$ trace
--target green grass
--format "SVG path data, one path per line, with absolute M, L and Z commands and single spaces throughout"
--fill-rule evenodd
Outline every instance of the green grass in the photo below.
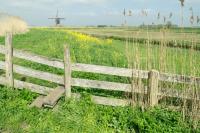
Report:
M 72 132 L 76 133 L 81 132 L 93 133 L 120 132 L 167 132 L 165 133 L 174 132 L 186 132 L 184 133 L 192 132 L 192 126 L 190 121 L 185 122 L 182 121 L 180 113 L 157 107 L 155 108 L 149 109 L 143 112 L 139 108 L 123 107 L 113 107 L 96 105 L 91 102 L 89 96 L 83 93 L 84 97 L 79 101 L 73 101 L 75 100 L 67 101 L 61 100 L 57 109 L 53 110 L 49 109 L 43 109 L 29 108 L 28 106 L 37 95 L 30 92 L 23 90 L 21 91 L 9 89 L 11 88 L 0 87 L 0 132 L 10 132 L 14 133 L 31 132 Z M 200 133 L 200 127 L 195 131 Z
M 30 29 L 32 30 L 28 33 L 24 35 L 19 35 L 14 37 L 14 48 L 21 49 L 33 52 L 37 54 L 44 55 L 50 57 L 56 58 L 63 59 L 63 45 L 65 44 L 69 44 L 70 46 L 70 50 L 72 59 L 74 62 L 89 63 L 114 66 L 119 66 L 124 67 L 125 64 L 127 64 L 124 55 L 120 54 L 123 52 L 123 48 L 121 48 L 121 42 L 115 42 L 115 44 L 109 45 L 102 44 L 100 45 L 91 42 L 87 42 L 86 45 L 76 41 L 76 38 L 75 38 L 66 33 L 68 32 L 56 30 L 50 29 L 51 30 L 45 29 Z M 1 37 L 0 42 L 4 43 L 4 39 L 2 38 Z M 118 60 L 115 59 L 116 55 L 119 57 Z
M 85 41 L 77 41 L 77 38 L 72 35 L 65 29 L 30 29 L 30 32 L 23 35 L 18 35 L 14 36 L 13 44 L 15 49 L 20 49 L 32 52 L 37 54 L 46 56 L 52 58 L 56 58 L 63 59 L 63 45 L 68 44 L 70 48 L 72 62 L 92 64 L 111 66 L 120 67 L 128 67 L 128 62 L 126 57 L 125 42 L 117 40 L 112 40 L 112 43 L 106 43 L 106 39 L 100 39 L 101 43 L 100 44 L 96 42 L 91 40 Z M 163 72 L 182 74 L 191 75 L 191 70 L 195 70 L 189 66 L 189 62 L 190 54 L 191 54 L 190 50 L 177 48 L 166 47 L 165 50 L 167 56 L 164 57 L 164 61 L 166 65 L 166 70 Z M 133 53 L 132 60 L 135 61 L 136 57 L 135 49 L 138 48 L 140 69 L 145 70 L 147 65 L 147 60 L 150 60 L 152 69 L 160 70 L 159 64 L 161 64 L 160 59 L 159 59 L 162 53 L 160 55 L 160 45 L 151 45 L 150 49 L 151 53 L 149 58 L 147 55 L 147 44 L 137 43 L 130 43 L 129 46 L 130 53 Z M 99 74 L 86 73 L 80 72 L 73 72 L 73 78 L 82 78 L 96 80 L 104 80 L 113 82 L 130 83 L 130 79 L 116 76 L 111 76 Z M 38 70 L 49 72 L 57 74 L 62 75 L 64 74 L 63 70 L 58 69 L 35 63 L 15 58 L 14 63 L 20 65 L 32 68 Z M 193 51 L 193 60 L 195 61 L 192 66 L 196 68 L 195 73 L 196 76 L 200 76 L 200 62 L 198 61 L 200 57 L 200 51 Z M 51 83 L 32 78 L 25 78 L 27 82 L 35 83 L 37 84 L 46 85 L 50 87 L 56 87 L 56 84 Z M 18 79 L 25 79 L 22 75 L 17 75 L 14 76 Z M 96 91 L 92 91 L 95 89 L 89 89 L 89 92 L 96 94 Z M 0 38 L 0 42 L 4 43 L 4 38 Z M 177 88 L 183 88 L 180 84 Z M 105 93 L 98 95 L 103 95 L 108 91 L 102 91 Z M 3 56 L 0 56 L 0 59 L 3 60 Z M 124 97 L 122 94 L 120 97 Z M 170 83 L 168 87 L 170 87 Z
M 147 27 L 143 28 L 134 27 L 130 27 L 124 28 L 125 27 L 119 28 L 118 27 L 112 28 L 94 28 L 96 27 L 91 28 L 87 28 L 83 27 L 84 28 L 70 28 L 68 29 L 74 30 L 80 32 L 91 34 L 106 36 L 127 37 L 125 36 L 127 36 L 135 38 L 139 38 L 147 39 Z M 199 43 L 199 37 L 200 29 L 198 28 L 186 28 L 182 29 L 178 28 L 171 28 L 167 30 L 171 31 L 170 32 L 167 37 L 167 40 L 186 40 L 190 41 L 191 37 L 193 37 L 197 39 Z M 150 34 L 150 38 L 153 40 L 159 40 L 162 38 L 159 38 L 160 30 L 161 32 L 162 28 L 153 28 L 149 27 L 148 30 Z M 179 33 L 183 33 L 187 36 L 183 36 Z M 137 37 L 134 35 L 137 35 L 138 33 L 138 36 Z
M 63 45 L 66 44 L 70 45 L 71 58 L 73 62 L 102 65 L 120 67 L 128 67 L 128 64 L 126 56 L 125 43 L 124 41 L 113 40 L 111 44 L 107 44 L 105 43 L 101 44 L 97 44 L 93 42 L 88 41 L 83 43 L 76 40 L 76 38 L 66 32 L 69 30 L 58 29 L 54 30 L 55 29 L 31 29 L 30 32 L 24 35 L 19 35 L 14 37 L 14 48 L 21 49 L 28 51 L 34 52 L 34 53 L 50 57 L 55 58 L 63 59 Z M 166 56 L 164 58 L 165 63 L 167 64 L 166 68 L 167 68 L 165 72 L 183 74 L 190 75 L 191 69 L 189 64 L 189 60 L 191 52 L 188 49 L 174 48 L 167 47 L 163 49 L 166 51 Z M 134 49 L 137 45 L 140 55 L 139 60 L 141 69 L 146 69 L 147 62 L 148 58 L 147 53 L 147 44 L 134 43 L 134 44 L 131 43 L 130 49 L 134 54 Z M 152 69 L 156 69 L 159 70 L 159 64 L 164 63 L 159 60 L 162 53 L 160 54 L 160 45 L 151 45 L 150 49 L 151 53 L 150 61 L 153 67 Z M 200 57 L 200 51 L 193 50 L 192 54 L 192 58 L 195 63 L 193 63 L 196 70 L 195 72 L 196 76 L 200 76 L 200 62 L 198 61 Z M 28 63 L 23 61 L 16 61 L 17 64 L 32 66 L 43 69 L 43 67 L 36 65 Z M 0 43 L 4 43 L 4 39 L 0 37 Z M 132 60 L 136 60 L 134 55 Z
M 103 96 L 126 98 L 126 94 L 121 92 L 103 91 L 98 90 L 74 87 L 72 89 L 73 92 L 80 92 L 86 95 L 81 101 L 67 101 L 61 100 L 58 110 L 54 112 L 54 111 L 46 109 L 39 110 L 37 109 L 30 109 L 28 106 L 37 95 L 26 91 L 14 91 L 4 87 L 0 87 L 0 131 L 15 132 L 96 132 L 132 132 L 136 131 L 143 132 L 192 132 L 192 125 L 190 121 L 182 121 L 180 113 L 171 111 L 158 107 L 146 110 L 144 113 L 139 108 L 121 107 L 114 108 L 105 106 L 95 105 L 91 102 L 86 94 L 93 94 Z M 106 39 L 99 39 L 101 43 L 92 38 L 85 41 L 80 41 L 65 29 L 29 29 L 31 31 L 23 35 L 18 35 L 14 36 L 13 44 L 14 48 L 29 51 L 41 55 L 53 58 L 63 59 L 63 47 L 66 43 L 70 48 L 72 62 L 74 62 L 119 67 L 128 67 L 128 62 L 126 57 L 125 42 L 118 40 L 112 40 L 112 44 Z M 188 62 L 191 52 L 187 49 L 180 49 L 169 47 L 165 48 L 167 56 L 163 59 L 168 63 L 165 72 L 191 75 L 191 69 Z M 116 76 L 110 76 L 101 74 L 97 74 L 78 72 L 73 72 L 72 76 L 74 77 L 98 80 L 104 80 L 113 82 L 130 83 L 130 79 Z M 15 58 L 13 63 L 38 70 L 54 73 L 59 75 L 63 75 L 63 70 L 54 68 L 39 64 Z M 130 43 L 129 45 L 131 52 L 135 51 L 136 46 L 140 54 L 140 69 L 146 69 L 148 56 L 147 55 L 147 44 L 139 43 Z M 152 69 L 159 69 L 160 45 L 151 45 L 151 59 Z M 56 84 L 32 78 L 25 77 L 16 73 L 14 78 L 21 79 L 26 81 L 51 87 L 56 87 Z M 200 51 L 193 51 L 193 58 L 196 62 L 192 66 L 196 68 L 195 76 L 200 76 L 200 62 L 198 61 L 200 57 Z M 0 44 L 4 44 L 4 38 L 0 38 Z M 4 56 L 0 54 L 0 60 L 4 60 Z M 134 55 L 131 60 L 136 60 Z M 180 89 L 183 85 L 177 85 Z M 0 71 L 0 75 L 5 73 Z M 197 132 L 200 132 L 198 127 Z
M 111 43 L 107 43 L 107 39 L 100 39 L 100 44 L 92 38 L 91 40 L 82 41 L 78 41 L 77 37 L 69 33 L 67 29 L 30 29 L 30 32 L 23 35 L 18 35 L 14 36 L 13 44 L 15 49 L 20 49 L 32 52 L 37 54 L 46 56 L 52 58 L 56 58 L 63 59 L 63 45 L 65 44 L 69 45 L 71 54 L 71 58 L 73 62 L 92 64 L 111 66 L 118 67 L 128 67 L 128 62 L 126 57 L 125 42 L 118 40 L 114 40 L 113 39 Z M 139 69 L 147 70 L 147 64 L 151 64 L 151 69 L 160 70 L 160 64 L 165 64 L 165 70 L 162 70 L 163 72 L 190 75 L 193 73 L 197 76 L 200 76 L 200 64 L 199 60 L 200 56 L 200 51 L 195 50 L 192 52 L 188 49 L 175 48 L 171 47 L 164 47 L 165 55 L 162 62 L 160 59 L 164 52 L 160 52 L 160 45 L 150 45 L 149 49 L 151 52 L 150 56 L 147 55 L 148 50 L 147 49 L 148 46 L 147 43 L 140 43 L 137 42 L 133 43 L 129 43 L 129 53 L 133 53 L 132 58 L 133 63 L 137 60 L 136 55 L 138 55 L 139 63 Z M 86 73 L 80 72 L 73 72 L 72 75 L 76 78 L 83 78 L 95 80 L 104 80 L 113 82 L 130 83 L 130 79 L 116 76 L 111 76 L 99 74 Z M 58 69 L 35 63 L 15 58 L 14 63 L 20 65 L 43 71 L 54 73 L 60 75 L 64 74 L 63 70 Z M 51 87 L 55 87 L 57 84 L 50 83 L 32 78 L 26 78 L 25 77 L 26 81 Z M 23 75 L 16 75 L 14 76 L 18 79 L 24 79 Z M 0 44 L 4 44 L 4 38 L 0 38 Z M 190 65 L 190 58 L 193 60 L 192 67 Z M 182 84 L 174 88 L 183 88 Z M 4 56 L 0 56 L 0 60 L 4 60 Z
M 52 58 L 56 58 L 63 59 L 63 45 L 65 44 L 69 45 L 71 54 L 71 58 L 73 62 L 92 64 L 111 66 L 118 67 L 128 67 L 128 62 L 126 57 L 125 42 L 118 40 L 112 40 L 112 43 L 107 43 L 106 39 L 99 39 L 101 43 L 98 43 L 98 41 L 94 41 L 93 38 L 86 41 L 78 41 L 76 37 L 69 33 L 67 29 L 29 29 L 31 31 L 23 35 L 18 35 L 14 36 L 13 44 L 15 49 L 20 49 L 32 52 L 37 54 L 46 56 Z M 189 49 L 185 49 L 169 47 L 164 47 L 165 55 L 163 58 L 164 61 L 160 61 L 160 57 L 164 54 L 160 50 L 160 45 L 150 45 L 150 49 L 151 53 L 149 57 L 147 54 L 147 49 L 148 45 L 145 43 L 140 43 L 136 42 L 134 43 L 129 43 L 129 53 L 133 53 L 132 59 L 135 63 L 136 59 L 136 54 L 138 54 L 139 63 L 135 65 L 140 65 L 139 69 L 145 70 L 148 63 L 152 65 L 152 69 L 160 70 L 160 64 L 164 63 L 166 64 L 164 72 L 171 73 L 184 74 L 189 76 L 193 70 L 196 76 L 200 76 L 200 62 L 198 61 L 200 57 L 200 51 L 193 50 L 192 55 L 192 61 L 193 59 L 192 69 L 189 63 L 191 52 Z M 78 72 L 73 72 L 72 74 L 74 78 L 82 78 L 96 80 L 104 80 L 113 82 L 130 83 L 130 79 L 122 77 L 88 73 Z M 14 63 L 20 65 L 43 71 L 54 73 L 60 75 L 64 74 L 63 70 L 54 68 L 39 64 L 15 58 Z M 56 87 L 56 84 L 51 83 L 32 78 L 25 78 L 27 82 L 30 82 L 43 85 L 46 85 L 50 87 Z M 22 75 L 15 74 L 16 79 L 25 79 Z M 173 83 L 172 88 L 184 88 L 181 84 L 176 87 Z M 0 44 L 4 44 L 4 38 L 0 38 Z M 0 56 L 0 60 L 4 60 L 4 56 Z M 90 89 L 93 94 L 97 92 Z M 171 83 L 167 85 L 170 87 Z M 98 95 L 104 95 L 103 93 Z M 136 53 L 136 48 L 138 49 Z

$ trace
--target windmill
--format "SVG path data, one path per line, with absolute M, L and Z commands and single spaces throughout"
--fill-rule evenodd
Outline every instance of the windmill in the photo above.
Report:
M 59 26 L 61 22 L 61 20 L 64 20 L 65 18 L 58 17 L 58 13 L 59 13 L 57 9 L 57 12 L 56 17 L 48 18 L 49 19 L 54 19 L 55 21 L 56 26 Z

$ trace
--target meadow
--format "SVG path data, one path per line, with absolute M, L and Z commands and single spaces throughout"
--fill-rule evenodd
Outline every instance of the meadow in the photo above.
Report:
M 142 112 L 140 108 L 122 107 L 112 107 L 96 105 L 92 103 L 87 95 L 79 101 L 65 101 L 62 99 L 59 103 L 59 107 L 53 110 L 49 109 L 32 109 L 27 106 L 31 103 L 31 101 L 38 96 L 34 94 L 27 91 L 21 91 L 13 90 L 9 88 L 1 87 L 0 92 L 0 132 L 10 132 L 14 133 L 25 132 L 67 132 L 65 133 L 72 132 L 76 133 L 79 132 L 95 133 L 130 132 L 183 132 L 187 133 L 193 131 L 191 121 L 184 122 L 182 119 L 181 114 L 175 111 L 172 111 L 158 107 L 146 110 L 147 111 Z M 199 132 L 199 128 L 195 131 Z
M 128 132 L 193 132 L 191 120 L 182 121 L 181 113 L 167 109 L 159 107 L 152 108 L 142 111 L 140 107 L 136 108 L 128 107 L 112 107 L 96 105 L 91 102 L 89 98 L 89 94 L 104 95 L 111 97 L 126 97 L 121 92 L 95 91 L 91 89 L 77 88 L 73 87 L 73 91 L 83 92 L 84 98 L 79 101 L 70 100 L 66 102 L 63 98 L 59 103 L 59 107 L 54 110 L 44 109 L 40 110 L 36 109 L 30 109 L 28 106 L 37 95 L 27 91 L 19 91 L 1 86 L 0 93 L 0 113 L 0 132 L 27 132 L 25 131 L 34 132 L 42 131 L 46 132 Z M 129 39 L 128 43 L 123 40 L 108 37 L 98 38 L 75 32 L 74 31 L 83 32 L 76 29 L 68 28 L 61 28 L 57 29 L 47 28 L 33 28 L 25 34 L 19 35 L 15 35 L 13 39 L 13 45 L 15 49 L 19 49 L 31 52 L 52 58 L 63 59 L 63 46 L 68 45 L 70 49 L 72 62 L 110 66 L 130 68 L 130 57 L 132 62 L 140 64 L 136 68 L 144 70 L 155 69 L 164 72 L 181 74 L 190 76 L 191 72 L 196 76 L 200 76 L 200 51 L 195 49 L 192 50 L 184 48 L 179 48 L 164 46 L 163 49 L 160 49 L 161 45 L 154 45 L 149 42 L 145 43 L 132 41 Z M 77 77 L 110 81 L 116 81 L 124 83 L 131 83 L 130 79 L 114 76 L 108 76 L 100 74 L 73 72 L 72 76 Z M 51 72 L 56 74 L 63 75 L 64 72 L 61 70 L 15 58 L 13 63 L 43 71 Z M 25 80 L 29 82 L 47 85 L 51 87 L 56 87 L 56 84 L 30 78 L 15 74 L 16 78 Z M 185 32 L 185 34 L 193 35 L 188 28 Z M 4 44 L 4 38 L 0 37 L 0 44 Z M 110 31 L 112 33 L 123 29 L 115 29 Z M 0 54 L 0 60 L 4 60 L 4 56 Z M 192 57 L 193 62 L 192 67 L 189 61 Z M 195 34 L 198 35 L 199 30 L 195 29 Z M 163 50 L 166 56 L 161 57 L 163 53 L 160 50 Z M 196 131 L 200 133 L 200 124 Z M 161 68 L 160 64 L 165 64 L 165 66 Z M 0 71 L 0 74 L 4 75 L 4 71 Z M 127 53 L 134 53 L 128 56 Z M 106 33 L 110 30 L 106 28 Z
M 139 60 L 140 66 L 142 70 L 146 69 L 147 63 L 149 59 L 153 69 L 160 70 L 159 65 L 162 63 L 159 58 L 163 53 L 160 53 L 160 45 L 147 44 L 147 42 L 143 43 L 139 43 L 131 42 L 131 38 L 127 48 L 131 48 L 132 51 L 126 51 L 125 41 L 118 40 L 106 38 L 107 39 L 102 39 L 90 36 L 85 35 L 80 33 L 72 32 L 72 29 L 62 29 L 31 29 L 31 31 L 26 34 L 22 35 L 16 35 L 13 40 L 14 48 L 29 51 L 41 55 L 47 56 L 53 58 L 63 59 L 63 44 L 69 45 L 71 53 L 72 60 L 73 62 L 82 63 L 101 65 L 119 67 L 123 67 L 127 68 L 128 64 L 127 53 L 130 52 L 134 54 L 137 53 L 134 51 L 137 47 L 140 51 L 139 56 Z M 200 56 L 200 51 L 196 50 L 192 51 L 192 55 L 190 49 L 180 48 L 179 49 L 167 46 L 163 46 L 163 50 L 165 51 L 165 56 L 163 60 L 167 63 L 166 71 L 164 72 L 181 74 L 183 72 L 183 74 L 188 75 L 190 74 L 189 58 L 192 57 L 195 62 L 194 67 L 197 68 L 195 72 L 196 76 L 200 76 L 199 67 L 200 69 L 200 63 L 198 60 Z M 148 51 L 147 46 L 150 47 L 149 50 L 151 52 L 150 59 L 147 55 Z M 0 44 L 4 44 L 4 39 L 0 37 Z M 132 60 L 136 60 L 136 56 L 132 56 Z M 199 39 L 195 35 L 195 39 Z
M 162 38 L 162 34 L 160 34 L 161 29 L 165 28 L 167 28 L 163 26 L 159 27 L 153 26 L 155 27 L 148 26 L 150 27 L 145 26 L 147 27 L 120 27 L 103 27 L 105 28 L 99 27 L 101 28 L 93 27 L 86 27 L 72 28 L 68 28 L 75 31 L 91 35 L 103 37 L 120 38 L 128 38 L 126 37 L 132 38 L 143 39 L 147 39 L 147 29 L 149 33 L 149 39 L 154 40 L 161 40 Z M 191 41 L 191 38 L 196 38 L 197 42 L 199 42 L 200 41 L 199 36 L 200 38 L 200 33 L 199 28 L 193 28 L 189 27 L 191 28 L 186 28 L 182 29 L 178 28 L 170 28 L 166 34 L 165 39 L 169 41 L 175 40 L 182 41 Z

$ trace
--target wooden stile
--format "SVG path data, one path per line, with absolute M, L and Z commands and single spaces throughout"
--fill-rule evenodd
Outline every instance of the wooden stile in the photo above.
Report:
M 71 66 L 70 53 L 69 49 L 65 44 L 64 49 L 64 69 L 65 73 L 64 78 L 64 82 L 65 88 L 66 98 L 71 98 Z
M 50 107 L 53 107 L 57 102 L 61 96 L 65 93 L 66 98 L 70 98 L 76 96 L 76 98 L 81 96 L 71 93 L 71 86 L 75 86 L 79 87 L 100 89 L 112 91 L 132 92 L 131 84 L 120 83 L 103 81 L 73 78 L 71 76 L 72 71 L 76 71 L 87 72 L 110 75 L 120 76 L 125 77 L 135 77 L 143 79 L 148 79 L 148 87 L 144 87 L 146 91 L 142 91 L 138 88 L 133 89 L 134 93 L 147 94 L 148 98 L 148 102 L 149 106 L 154 106 L 158 104 L 158 98 L 163 96 L 180 98 L 192 100 L 192 91 L 188 90 L 188 92 L 185 96 L 182 91 L 168 88 L 162 88 L 158 92 L 158 87 L 159 81 L 174 82 L 179 83 L 190 84 L 194 82 L 193 80 L 195 80 L 197 84 L 200 84 L 200 77 L 192 77 L 174 74 L 160 73 L 156 70 L 148 71 L 132 69 L 103 66 L 87 64 L 76 63 L 72 64 L 70 58 L 70 51 L 68 47 L 64 45 L 64 60 L 52 59 L 31 53 L 20 50 L 13 50 L 12 45 L 12 34 L 8 33 L 5 40 L 6 46 L 0 46 L 0 53 L 5 54 L 6 58 L 5 62 L 0 61 L 0 69 L 6 70 L 6 77 L 0 77 L 0 84 L 7 85 L 10 87 L 21 88 L 26 88 L 32 91 L 40 94 L 47 95 L 46 100 L 40 97 L 33 103 L 33 106 L 41 107 L 43 105 Z M 13 65 L 12 60 L 13 56 L 19 58 L 42 64 L 60 69 L 64 69 L 64 77 L 59 75 L 54 74 L 31 69 L 16 65 Z M 65 87 L 59 87 L 55 89 L 30 83 L 25 82 L 17 80 L 14 81 L 13 72 L 30 77 L 52 82 Z M 99 104 L 115 106 L 125 106 L 130 105 L 130 100 L 122 99 L 109 98 L 96 96 L 91 96 L 93 102 Z M 199 104 L 199 97 L 195 99 Z M 199 96 L 200 92 L 196 93 Z M 41 103 L 45 101 L 45 104 Z
M 47 95 L 44 99 L 44 103 L 43 103 L 45 107 L 48 107 L 53 108 L 61 97 L 62 97 L 65 92 L 65 88 L 60 86 L 56 88 Z
M 15 78 L 14 83 L 14 88 L 22 89 L 25 88 L 35 93 L 42 94 L 42 95 L 46 95 L 50 93 L 53 89 L 54 88 L 45 87 L 47 86 L 42 86 L 31 83 L 26 82 L 17 80 Z M 7 81 L 5 80 L 8 80 L 4 77 L 1 77 L 0 75 L 0 85 L 6 85 Z
M 158 104 L 158 90 L 159 76 L 159 72 L 155 70 L 153 70 L 149 72 L 148 77 L 148 91 L 147 89 L 148 95 L 148 102 L 149 106 L 156 106 L 154 105 Z
M 12 35 L 11 33 L 7 33 L 6 36 L 5 40 L 6 50 L 7 48 L 5 56 L 6 64 L 6 71 L 7 85 L 10 87 L 14 87 L 14 83 L 13 72 L 13 64 L 12 60 L 13 56 L 12 39 Z
M 38 108 L 42 108 L 44 101 L 44 96 L 40 96 L 36 98 L 33 102 L 34 103 L 31 103 L 30 107 L 33 108 L 34 107 Z

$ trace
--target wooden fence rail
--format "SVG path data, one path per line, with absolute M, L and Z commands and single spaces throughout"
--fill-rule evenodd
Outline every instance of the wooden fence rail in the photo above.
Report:
M 49 93 L 54 89 L 52 88 L 47 87 L 34 84 L 21 81 L 17 80 L 14 80 L 14 87 L 20 89 L 24 88 L 28 89 L 33 92 L 44 95 L 50 94 Z M 94 103 L 98 104 L 114 106 L 126 106 L 130 105 L 130 101 L 126 99 L 122 99 L 110 98 L 106 97 L 94 96 L 92 94 L 91 98 L 93 99 L 91 99 Z M 0 84 L 5 85 L 7 84 L 7 79 L 5 77 L 1 77 L 0 75 Z M 72 93 L 72 97 L 75 98 L 80 98 L 80 94 L 76 93 Z
M 72 71 L 76 71 L 89 72 L 94 73 L 111 75 L 127 77 L 134 77 L 139 78 L 148 79 L 148 75 L 149 71 L 132 69 L 122 68 L 113 67 L 94 65 L 77 63 L 73 63 L 75 64 L 71 64 Z M 64 63 L 62 60 L 56 59 L 52 59 L 42 56 L 20 50 L 14 50 L 13 52 L 13 56 L 19 58 L 38 63 L 49 66 L 57 68 L 64 69 Z M 159 80 L 162 81 L 172 82 L 181 83 L 190 83 L 195 81 L 198 84 L 200 84 L 200 77 L 192 77 L 183 75 L 164 73 L 160 73 L 159 76 Z M 5 46 L 1 45 L 0 46 L 0 52 L 1 54 L 5 54 L 6 53 L 6 49 Z
M 192 99 L 192 91 L 188 89 L 186 95 L 182 91 L 168 88 L 167 89 L 163 88 L 159 89 L 158 85 L 159 81 L 163 81 L 179 83 L 187 83 L 192 84 L 194 81 L 198 84 L 200 84 L 200 77 L 193 77 L 185 76 L 174 74 L 160 73 L 156 70 L 148 71 L 131 69 L 123 68 L 110 67 L 106 66 L 93 65 L 77 63 L 71 63 L 70 58 L 70 51 L 66 46 L 64 49 L 64 57 L 63 61 L 56 59 L 49 59 L 49 58 L 20 50 L 13 50 L 12 45 L 12 35 L 8 34 L 6 38 L 6 47 L 0 44 L 0 53 L 5 54 L 6 58 L 5 62 L 0 61 L 0 69 L 4 69 L 6 73 L 6 77 L 0 77 L 0 84 L 7 85 L 11 87 L 20 88 L 25 88 L 29 89 L 34 92 L 44 95 L 46 95 L 51 92 L 53 88 L 42 86 L 13 79 L 13 73 L 16 73 L 27 76 L 55 83 L 59 85 L 65 86 L 66 98 L 75 97 L 80 97 L 80 95 L 78 94 L 71 93 L 71 86 L 74 86 L 88 88 L 93 88 L 112 91 L 119 91 L 131 93 L 137 93 L 146 94 L 148 98 L 148 102 L 150 106 L 154 106 L 158 103 L 159 97 L 165 96 L 170 97 L 174 97 L 186 99 Z M 71 71 L 76 71 L 96 73 L 101 74 L 112 75 L 126 77 L 132 77 L 140 78 L 148 80 L 148 85 L 143 87 L 142 89 L 130 84 L 112 82 L 73 78 L 71 76 Z M 13 60 L 13 56 L 19 58 L 57 68 L 65 70 L 64 76 L 62 76 L 46 72 L 35 70 L 17 65 L 13 65 L 12 60 Z M 96 103 L 100 104 L 118 106 L 125 106 L 131 104 L 130 100 L 125 99 L 105 98 L 107 97 L 91 96 L 92 100 Z M 200 100 L 199 98 L 195 100 Z M 197 94 L 200 96 L 200 93 Z
M 6 52 L 5 57 L 6 63 L 5 67 L 6 65 L 6 71 L 7 85 L 11 87 L 15 86 L 14 85 L 13 70 L 12 56 L 13 56 L 12 40 L 12 34 L 7 33 L 9 34 L 6 35 L 5 44 L 7 49 Z
M 92 80 L 84 79 L 72 78 L 71 81 L 71 86 L 81 87 L 90 88 L 96 88 L 105 90 L 118 91 L 128 92 L 143 93 L 147 94 L 147 89 L 147 87 L 143 88 L 146 90 L 144 93 L 141 89 L 136 88 L 132 89 L 131 84 L 119 83 L 110 82 L 104 81 Z M 13 70 L 16 73 L 30 77 L 36 78 L 47 81 L 59 84 L 60 85 L 64 85 L 64 80 L 62 76 L 45 72 L 40 71 L 24 67 L 16 65 L 14 65 Z M 171 89 L 161 89 L 161 91 L 156 95 L 160 96 L 166 94 L 168 94 L 164 96 L 174 97 L 178 97 L 183 98 L 182 94 L 181 93 L 182 91 L 175 90 Z M 0 69 L 5 70 L 5 62 L 0 61 Z M 188 97 L 188 99 L 192 96 L 191 93 L 193 92 L 188 92 L 188 95 L 185 96 L 185 98 Z

